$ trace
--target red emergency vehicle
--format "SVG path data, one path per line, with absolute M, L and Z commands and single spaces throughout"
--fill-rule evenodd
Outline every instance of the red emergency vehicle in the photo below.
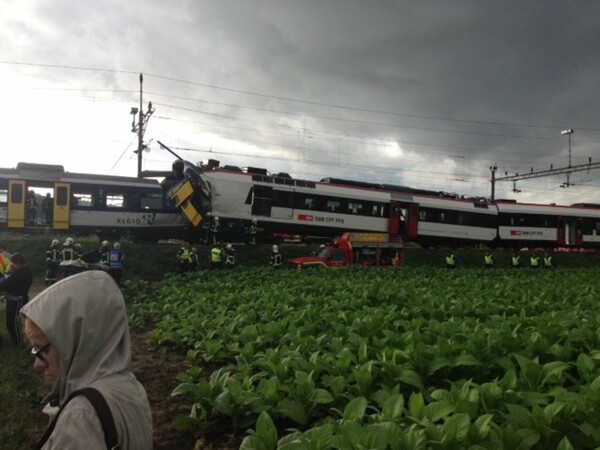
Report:
M 336 268 L 354 265 L 361 266 L 404 266 L 404 246 L 402 241 L 398 240 L 390 241 L 388 235 L 384 233 L 367 233 L 353 232 L 343 234 L 341 238 L 330 245 L 322 245 L 314 256 L 310 256 L 293 258 L 288 260 L 288 264 L 300 270 L 310 267 L 327 267 Z

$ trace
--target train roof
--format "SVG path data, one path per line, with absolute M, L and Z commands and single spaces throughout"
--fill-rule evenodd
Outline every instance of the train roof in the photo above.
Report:
M 66 171 L 62 165 L 44 164 L 35 163 L 19 162 L 15 168 L 0 168 L 0 177 L 26 180 L 40 183 L 65 182 L 98 183 L 103 183 L 120 185 L 154 187 L 160 187 L 159 182 L 154 179 L 148 179 L 133 177 L 70 172 Z

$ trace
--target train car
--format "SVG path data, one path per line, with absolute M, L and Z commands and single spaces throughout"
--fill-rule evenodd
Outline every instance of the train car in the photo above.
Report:
M 79 235 L 92 233 L 104 236 L 128 236 L 138 239 L 178 238 L 192 235 L 194 229 L 169 202 L 164 191 L 156 180 L 127 177 L 98 175 L 66 172 L 61 165 L 19 163 L 15 169 L 0 169 L 0 228 L 30 232 L 51 230 Z
M 325 178 L 318 182 L 295 179 L 286 174 L 271 174 L 264 168 L 240 168 L 233 166 L 220 167 L 218 161 L 210 160 L 207 165 L 196 165 L 183 161 L 177 161 L 174 166 L 175 179 L 169 181 L 168 195 L 195 227 L 201 227 L 205 216 L 219 217 L 227 239 L 227 231 L 242 230 L 255 218 L 267 238 L 283 234 L 287 235 L 332 238 L 344 232 L 368 232 L 387 233 L 390 238 L 416 242 L 424 246 L 435 245 L 449 246 L 480 244 L 518 248 L 528 246 L 563 247 L 578 248 L 600 246 L 600 205 L 577 205 L 567 206 L 520 204 L 513 201 L 490 201 L 480 198 L 465 198 L 458 195 L 387 184 L 373 183 L 335 178 Z
M 222 226 L 227 230 L 247 227 L 252 219 L 257 219 L 267 238 L 283 233 L 320 238 L 332 238 L 340 235 L 341 231 L 387 233 L 391 239 L 402 239 L 416 241 L 426 245 L 486 242 L 491 243 L 497 236 L 496 221 L 497 209 L 478 199 L 461 199 L 453 195 L 404 187 L 330 178 L 326 178 L 318 182 L 295 179 L 286 174 L 271 175 L 263 168 L 248 168 L 244 170 L 231 166 L 219 167 L 219 162 L 211 160 L 207 166 L 195 166 L 187 163 L 173 171 L 180 173 L 181 181 L 169 183 L 169 195 L 175 203 L 186 204 L 181 211 L 198 226 L 202 220 L 196 220 L 207 214 L 218 217 Z
M 596 205 L 577 205 L 565 206 L 516 203 L 512 201 L 497 201 L 496 205 L 498 209 L 498 237 L 501 242 L 515 247 L 536 245 L 538 246 L 587 248 L 600 246 L 600 207 Z

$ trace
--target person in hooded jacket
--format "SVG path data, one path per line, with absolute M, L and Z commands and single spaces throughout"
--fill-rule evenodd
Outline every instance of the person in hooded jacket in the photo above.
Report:
M 88 398 L 82 395 L 77 395 L 66 401 L 74 392 L 84 388 L 95 388 L 105 400 L 114 420 L 119 450 L 145 450 L 153 448 L 153 431 L 151 410 L 145 389 L 129 370 L 131 359 L 131 349 L 129 329 L 124 299 L 118 287 L 110 275 L 102 271 L 92 270 L 73 275 L 52 285 L 38 295 L 20 310 L 25 320 L 25 330 L 27 337 L 33 346 L 32 353 L 35 357 L 34 367 L 43 370 L 47 378 L 54 383 L 54 389 L 46 399 L 50 401 L 43 410 L 56 420 L 37 447 L 46 450 L 72 448 L 91 450 L 107 449 L 105 437 L 98 413 Z

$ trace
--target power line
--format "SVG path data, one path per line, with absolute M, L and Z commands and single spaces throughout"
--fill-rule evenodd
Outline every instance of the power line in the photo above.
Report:
M 389 111 L 320 102 L 262 93 L 246 90 L 231 88 L 205 83 L 177 78 L 158 74 L 144 73 L 145 76 L 174 82 L 230 92 L 264 98 L 274 99 L 278 100 L 343 110 L 362 112 L 385 115 L 431 120 L 483 125 L 504 126 L 523 128 L 555 129 L 564 128 L 564 125 L 546 125 L 492 121 L 488 121 L 469 119 L 458 119 L 446 117 L 414 114 Z M 104 72 L 124 74 L 139 74 L 140 71 L 125 70 L 102 68 L 95 68 L 79 66 L 59 64 L 51 64 L 24 62 L 18 61 L 0 60 L 0 64 L 23 66 L 42 67 L 59 69 L 89 71 L 94 72 Z M 584 127 L 578 125 L 577 128 L 583 131 L 600 131 L 600 128 Z

